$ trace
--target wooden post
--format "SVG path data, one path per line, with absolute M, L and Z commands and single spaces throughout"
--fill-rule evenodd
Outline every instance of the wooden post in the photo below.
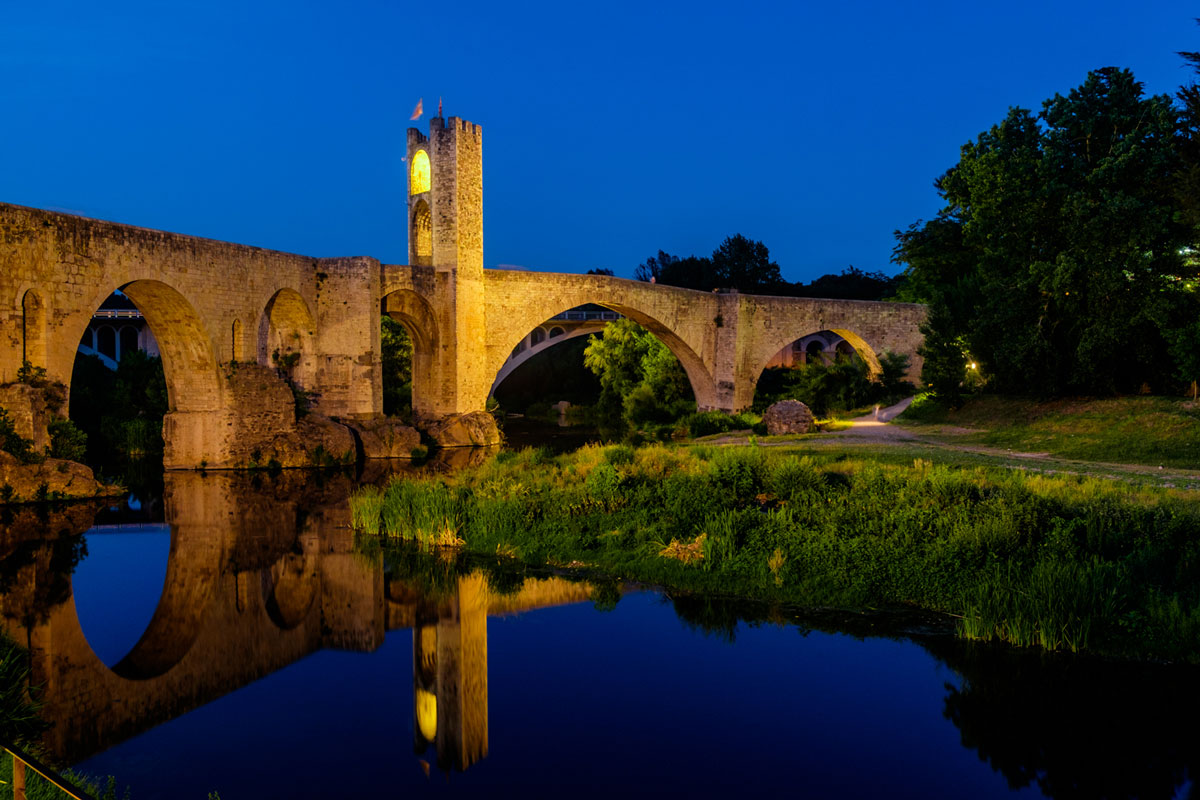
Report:
M 13 796 L 14 800 L 26 800 L 25 775 L 25 763 L 14 755 L 12 758 L 13 766 L 12 770 L 13 784 Z

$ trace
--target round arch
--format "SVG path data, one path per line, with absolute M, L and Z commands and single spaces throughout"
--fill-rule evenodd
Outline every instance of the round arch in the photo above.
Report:
M 165 376 L 169 412 L 207 412 L 220 410 L 222 406 L 222 392 L 214 349 L 208 333 L 193 305 L 178 290 L 163 282 L 151 279 L 139 279 L 115 287 L 132 301 L 142 314 L 147 326 L 157 342 Z M 93 325 L 90 314 L 79 317 L 78 329 L 63 333 L 74 335 L 71 362 L 75 358 L 74 349 Z M 112 292 L 110 288 L 97 293 L 90 307 L 96 310 Z M 101 330 L 106 326 L 94 326 L 97 349 Z M 68 362 L 64 376 L 68 383 L 71 373 Z
M 440 339 L 436 316 L 427 300 L 413 290 L 401 289 L 389 293 L 382 298 L 382 313 L 401 323 L 411 338 L 413 345 L 412 376 L 412 404 L 414 415 L 418 417 L 428 417 L 436 414 L 437 369 L 436 357 L 440 344 Z
M 168 672 L 183 660 L 198 638 L 210 608 L 220 578 L 222 554 L 220 530 L 205 525 L 203 530 L 172 524 L 170 533 L 171 539 L 163 590 L 151 620 L 137 642 L 126 655 L 108 669 L 114 674 L 126 680 L 139 681 L 156 678 Z M 75 612 L 75 617 L 85 641 L 88 637 Z
M 309 387 L 314 384 L 316 365 L 314 349 L 316 324 L 308 305 L 301 295 L 293 289 L 284 288 L 277 291 L 266 304 L 259 323 L 257 347 L 257 359 L 260 364 L 285 370 L 294 383 L 301 387 Z

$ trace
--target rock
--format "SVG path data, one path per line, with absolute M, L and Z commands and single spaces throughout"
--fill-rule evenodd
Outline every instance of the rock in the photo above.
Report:
M 36 387 L 20 383 L 0 385 L 0 407 L 6 410 L 18 435 L 24 438 L 32 440 L 35 453 L 42 453 L 50 444 L 48 429 L 49 422 L 54 415 L 66 416 L 63 406 L 63 394 L 65 390 L 61 385 L 51 384 Z
M 393 419 L 382 418 L 380 419 L 345 422 L 348 426 L 357 432 L 362 448 L 364 457 L 368 459 L 385 458 L 411 458 L 413 450 L 422 444 L 418 430 Z
M 802 434 L 815 430 L 816 426 L 812 411 L 803 403 L 796 400 L 783 400 L 770 406 L 762 416 L 769 435 Z
M 432 423 L 426 429 L 426 433 L 442 448 L 460 447 L 485 447 L 499 445 L 503 439 L 492 415 L 484 411 L 476 411 L 463 414 L 452 415 Z
M 272 459 L 284 468 L 322 466 L 334 463 L 353 463 L 356 453 L 354 437 L 348 428 L 323 416 L 310 413 L 297 421 L 292 429 L 277 433 L 268 444 L 259 450 L 260 461 L 256 462 L 258 466 L 269 466 Z
M 22 464 L 9 454 L 0 452 L 0 503 L 13 502 L 26 502 L 44 499 L 51 493 L 60 498 L 88 498 L 102 496 L 113 496 L 116 491 L 96 480 L 91 469 L 85 465 L 76 462 L 59 459 L 48 458 L 39 464 Z

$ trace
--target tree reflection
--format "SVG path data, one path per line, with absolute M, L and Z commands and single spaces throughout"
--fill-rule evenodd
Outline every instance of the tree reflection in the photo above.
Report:
M 989 647 L 951 641 L 925 642 L 926 647 L 962 677 L 961 687 L 947 686 L 944 714 L 960 731 L 963 745 L 974 750 L 1015 789 L 1035 785 L 1050 798 L 1176 798 L 1181 788 L 1193 781 L 1187 797 L 1200 798 L 1196 780 L 1200 773 L 1200 686 L 1195 668 L 1154 665 L 1115 664 L 1075 657 L 1056 657 L 1002 647 Z

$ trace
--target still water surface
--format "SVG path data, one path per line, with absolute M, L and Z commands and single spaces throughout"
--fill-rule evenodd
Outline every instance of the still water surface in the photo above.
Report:
M 162 523 L 88 529 L 80 539 L 60 520 L 31 567 L 52 590 L 22 603 L 13 590 L 5 609 L 42 604 L 23 617 L 53 729 L 48 747 L 89 774 L 115 775 L 136 800 L 197 797 L 217 789 L 223 799 L 423 794 L 749 796 L 783 793 L 807 797 L 1197 797 L 1199 675 L 1195 670 L 1117 665 L 978 647 L 849 616 L 835 622 L 790 610 L 666 595 L 652 589 L 588 583 L 556 575 L 517 573 L 493 560 L 443 559 L 356 542 L 347 527 L 348 478 L 315 482 L 288 473 L 276 479 L 168 474 Z M 79 564 L 69 572 L 68 542 Z

